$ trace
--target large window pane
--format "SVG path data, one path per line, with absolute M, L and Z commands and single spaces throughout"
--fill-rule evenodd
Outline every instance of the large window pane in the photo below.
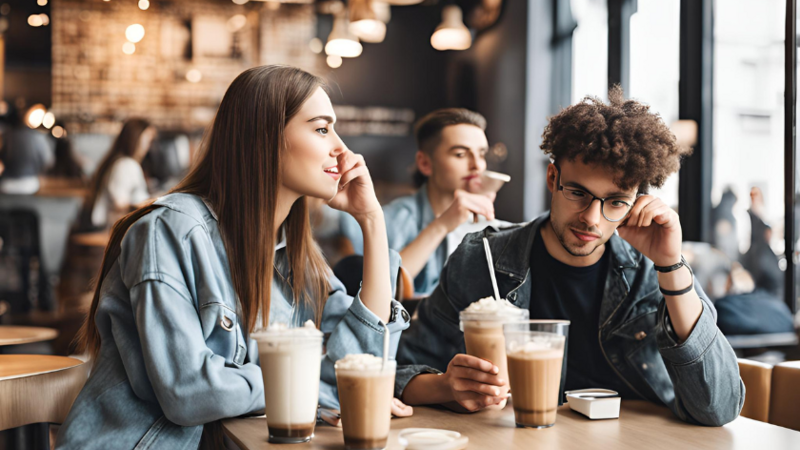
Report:
M 638 11 L 631 17 L 630 52 L 630 87 L 625 96 L 640 100 L 650 105 L 652 111 L 659 113 L 666 124 L 672 126 L 678 119 L 679 84 L 680 0 L 638 1 Z M 678 204 L 678 173 L 670 177 L 662 188 L 650 193 L 659 197 L 668 205 L 676 209 Z
M 784 277 L 777 260 L 784 254 L 784 199 L 783 154 L 784 32 L 785 0 L 727 0 L 715 2 L 714 31 L 714 82 L 712 204 L 716 205 L 712 215 L 712 238 L 715 245 L 732 259 L 738 259 L 750 273 L 757 287 L 781 297 Z
M 572 95 L 573 103 L 588 95 L 596 96 L 602 99 L 607 99 L 608 67 L 607 57 L 608 53 L 608 16 L 606 0 L 571 0 L 571 6 L 574 17 L 578 25 L 573 34 Z

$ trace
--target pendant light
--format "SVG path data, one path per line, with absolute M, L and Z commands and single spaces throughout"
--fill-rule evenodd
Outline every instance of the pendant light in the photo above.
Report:
M 325 54 L 351 58 L 359 56 L 363 50 L 362 46 L 359 42 L 358 37 L 351 33 L 349 29 L 349 22 L 346 13 L 340 13 L 335 16 L 333 27 L 328 39 L 325 49 Z
M 379 10 L 388 10 L 388 4 L 371 0 L 350 0 L 349 5 L 350 22 L 349 27 L 350 31 L 364 42 L 375 43 L 379 43 L 384 40 L 386 32 L 386 23 L 389 19 L 384 20 L 378 13 Z
M 443 8 L 442 13 L 442 23 L 436 29 L 431 37 L 431 45 L 436 49 L 441 51 L 448 50 L 466 50 L 471 46 L 472 38 L 470 32 L 463 22 L 462 11 L 460 7 L 456 5 L 448 5 Z
M 396 6 L 405 6 L 419 4 L 423 2 L 425 0 L 385 0 L 385 2 L 391 5 Z

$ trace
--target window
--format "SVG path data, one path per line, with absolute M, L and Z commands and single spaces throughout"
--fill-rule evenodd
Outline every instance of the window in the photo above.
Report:
M 672 126 L 678 119 L 680 51 L 680 0 L 638 1 L 638 11 L 630 18 L 630 87 L 625 97 L 634 98 L 650 105 L 652 111 L 657 112 L 668 126 Z M 669 178 L 661 189 L 655 190 L 650 194 L 658 196 L 668 205 L 676 209 L 678 204 L 678 173 Z
M 572 103 L 576 102 L 588 95 L 596 96 L 602 99 L 607 99 L 608 79 L 608 63 L 607 59 L 608 51 L 608 14 L 606 0 L 571 0 L 572 13 L 578 25 L 573 34 L 572 94 Z

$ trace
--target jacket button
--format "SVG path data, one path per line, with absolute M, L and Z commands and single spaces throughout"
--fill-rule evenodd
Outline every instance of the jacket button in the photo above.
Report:
M 641 331 L 635 334 L 635 339 L 639 340 L 640 341 L 646 338 L 647 334 L 643 331 Z
M 402 319 L 407 323 L 410 321 L 410 317 L 408 312 L 404 309 L 401 312 Z
M 645 370 L 649 369 L 648 368 L 648 365 L 645 363 L 642 364 L 642 369 Z

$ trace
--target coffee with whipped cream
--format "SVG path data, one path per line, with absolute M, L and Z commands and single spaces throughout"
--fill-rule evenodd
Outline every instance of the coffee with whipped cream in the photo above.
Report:
M 515 414 L 515 421 L 518 427 L 546 428 L 555 425 L 559 402 L 563 363 L 568 321 L 528 321 L 504 325 L 510 382 L 513 395 L 513 406 Z M 558 332 L 545 332 L 540 329 L 558 330 Z
M 509 390 L 509 378 L 503 330 L 503 324 L 516 321 L 527 320 L 529 316 L 529 310 L 519 308 L 507 301 L 502 299 L 498 301 L 491 297 L 486 297 L 471 304 L 460 313 L 461 328 L 464 333 L 465 343 L 467 354 L 490 361 L 499 368 L 498 376 L 506 381 L 506 385 L 499 388 L 498 396 L 505 396 Z M 501 409 L 505 407 L 506 400 L 499 404 L 488 408 L 492 409 Z
M 371 450 L 386 449 L 389 434 L 391 415 L 391 405 L 394 389 L 396 361 L 387 361 L 384 366 L 382 358 L 367 354 L 351 354 L 335 362 L 335 367 L 345 445 L 346 449 Z
M 295 443 L 309 441 L 313 436 L 316 421 L 319 392 L 323 334 L 317 329 L 312 321 L 307 321 L 303 327 L 289 328 L 282 324 L 272 324 L 266 331 L 254 333 L 250 336 L 258 343 L 260 363 L 264 382 L 265 406 L 270 443 Z

